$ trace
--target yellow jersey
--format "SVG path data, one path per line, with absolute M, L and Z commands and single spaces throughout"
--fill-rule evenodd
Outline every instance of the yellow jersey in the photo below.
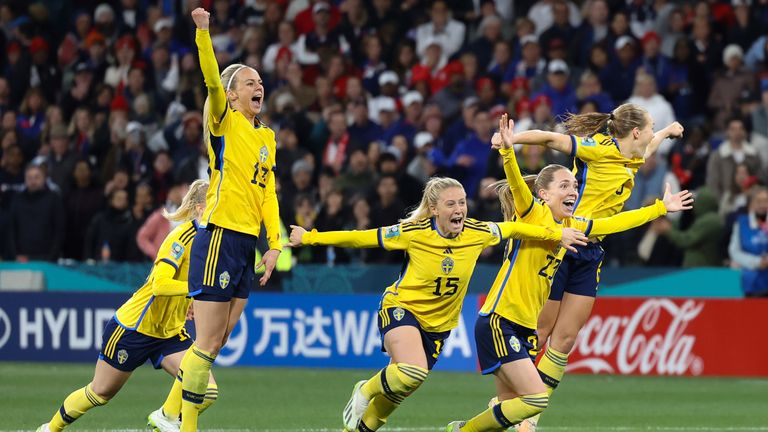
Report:
M 144 284 L 116 311 L 115 318 L 122 327 L 150 336 L 163 339 L 176 336 L 184 325 L 191 300 L 186 296 L 189 261 L 192 243 L 197 231 L 196 221 L 189 221 L 178 226 L 165 238 L 159 250 L 152 269 Z
M 463 231 L 453 238 L 444 237 L 439 231 L 433 217 L 416 222 L 406 222 L 373 230 L 340 232 L 308 232 L 302 239 L 305 244 L 318 245 L 334 245 L 358 247 L 381 247 L 387 250 L 402 250 L 406 252 L 399 278 L 384 291 L 381 308 L 402 307 L 413 313 L 425 331 L 440 332 L 451 330 L 457 326 L 464 297 L 477 260 L 482 250 L 510 237 L 547 239 L 556 243 L 560 240 L 562 232 L 558 229 L 549 229 L 516 222 L 495 223 L 466 219 Z
M 208 151 L 210 175 L 210 184 L 206 198 L 206 210 L 201 220 L 204 225 L 210 224 L 259 237 L 262 221 L 266 227 L 269 249 L 281 250 L 278 203 L 275 189 L 276 151 L 275 132 L 258 120 L 255 126 L 241 113 L 232 109 L 228 103 L 220 78 L 219 71 L 208 30 L 197 29 L 196 34 L 196 43 L 198 47 L 201 67 L 208 90 L 210 105 L 209 118 L 205 119 L 210 131 Z
M 495 279 L 480 313 L 484 315 L 495 313 L 522 326 L 536 330 L 538 316 L 549 294 L 552 280 L 567 250 L 551 240 L 527 240 L 512 240 L 506 245 L 504 262 Z M 552 229 L 563 228 L 575 228 L 592 237 L 623 231 L 641 225 L 666 213 L 666 209 L 662 202 L 657 200 L 655 204 L 637 210 L 621 213 L 608 218 L 594 219 L 571 217 L 558 222 L 547 205 L 534 197 L 522 177 L 513 151 L 503 149 L 499 152 L 503 155 L 505 173 L 513 195 L 516 211 L 516 220 Z
M 629 197 L 634 186 L 634 178 L 638 169 L 644 162 L 644 158 L 628 158 L 622 155 L 614 138 L 608 135 L 599 133 L 589 137 L 579 137 L 571 136 L 572 148 L 571 154 L 574 158 L 573 173 L 577 180 L 579 187 L 579 193 L 573 214 L 587 218 L 599 218 L 611 216 L 621 211 L 625 202 Z

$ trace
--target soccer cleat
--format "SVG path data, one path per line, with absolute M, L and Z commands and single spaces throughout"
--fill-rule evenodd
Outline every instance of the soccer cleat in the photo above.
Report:
M 537 427 L 537 422 L 530 419 L 525 419 L 520 423 L 515 426 L 515 430 L 519 432 L 535 432 Z
M 453 421 L 446 426 L 445 431 L 446 432 L 460 432 L 460 428 L 464 426 L 466 423 L 466 421 Z
M 50 432 L 49 425 L 49 423 L 44 423 L 46 424 L 43 424 L 36 429 L 36 432 Z
M 181 424 L 180 420 L 166 417 L 161 408 L 160 408 L 150 413 L 147 419 L 147 426 L 155 432 L 179 432 Z
M 357 430 L 358 425 L 370 401 L 362 394 L 361 387 L 366 383 L 366 379 L 356 383 L 351 396 L 343 412 L 343 420 L 345 429 L 352 431 Z

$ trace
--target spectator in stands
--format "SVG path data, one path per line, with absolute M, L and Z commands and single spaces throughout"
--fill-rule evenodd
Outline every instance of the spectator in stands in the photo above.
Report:
M 129 196 L 126 190 L 116 189 L 108 197 L 108 208 L 95 215 L 87 231 L 84 243 L 84 258 L 88 260 L 101 261 L 125 261 L 132 255 L 132 251 L 135 247 L 135 234 L 132 215 L 129 209 Z
M 14 193 L 23 189 L 25 175 L 24 174 L 24 157 L 20 148 L 15 144 L 12 143 L 7 145 L 3 145 L 2 157 L 0 159 L 0 195 L 5 195 Z
M 708 107 L 714 115 L 713 127 L 717 130 L 724 129 L 726 120 L 732 116 L 738 114 L 738 102 L 742 91 L 754 91 L 754 74 L 743 67 L 743 52 L 740 46 L 733 44 L 724 49 L 722 59 L 726 69 L 717 75 L 711 88 L 707 102 Z
M 516 75 L 515 67 L 517 63 L 515 62 L 510 44 L 504 40 L 498 40 L 494 46 L 492 59 L 487 70 L 489 76 L 498 82 L 501 82 L 510 79 Z M 531 44 L 536 46 L 529 47 L 529 54 L 523 58 L 523 60 L 533 58 L 535 53 L 540 57 L 540 51 L 538 47 L 538 43 L 535 36 L 531 35 L 527 35 L 520 39 L 521 50 L 525 50 L 527 45 Z M 525 61 L 526 66 L 530 66 L 527 61 Z
M 586 66 L 589 58 L 590 47 L 603 40 L 608 35 L 608 28 L 609 8 L 606 0 L 594 0 L 586 4 L 587 8 L 586 18 L 578 28 L 574 34 L 570 59 L 574 64 L 581 67 Z
M 95 184 L 91 166 L 86 160 L 81 159 L 77 161 L 71 174 L 71 179 L 72 186 L 65 192 L 64 201 L 66 226 L 63 250 L 63 256 L 70 259 L 83 260 L 83 246 L 86 236 L 86 232 L 93 218 L 104 207 L 104 196 L 100 187 Z
M 490 15 L 484 17 L 479 23 L 477 32 L 478 36 L 466 47 L 466 51 L 475 54 L 477 61 L 478 69 L 482 71 L 486 71 L 491 61 L 493 54 L 494 46 L 498 41 L 502 39 L 502 20 L 496 15 Z
M 748 195 L 751 188 L 757 184 L 757 178 L 756 173 L 752 172 L 747 164 L 742 163 L 737 165 L 734 173 L 734 177 L 731 189 L 726 191 L 720 198 L 719 203 L 719 211 L 720 215 L 724 220 L 728 221 L 731 215 L 739 210 L 747 207 Z
M 169 213 L 173 213 L 180 205 L 183 198 L 189 190 L 189 185 L 185 183 L 177 183 L 170 188 L 165 204 L 153 211 L 143 224 L 140 227 L 137 233 L 136 242 L 142 253 L 152 260 L 155 257 L 165 237 L 180 223 L 176 221 L 171 221 L 165 218 L 164 214 Z
M 351 152 L 348 165 L 343 173 L 336 179 L 336 186 L 342 190 L 346 197 L 351 197 L 355 195 L 366 195 L 370 192 L 374 184 L 374 174 L 369 169 L 368 157 L 365 151 L 361 148 L 357 148 Z
M 475 132 L 464 140 L 459 142 L 447 162 L 447 166 L 453 171 L 453 176 L 465 186 L 468 198 L 472 199 L 477 196 L 477 192 L 480 181 L 485 175 L 487 169 L 490 152 L 489 144 L 494 126 L 487 111 L 477 111 L 473 119 L 472 126 Z
M 114 47 L 117 63 L 107 68 L 104 77 L 104 82 L 116 89 L 120 85 L 127 85 L 129 71 L 131 68 L 136 55 L 136 43 L 131 35 L 126 34 L 118 39 Z
M 692 110 L 692 114 L 699 115 L 707 115 L 707 100 L 710 92 L 712 80 L 715 71 L 718 70 L 721 64 L 721 55 L 722 49 L 719 43 L 712 34 L 710 24 L 707 18 L 702 17 L 694 19 L 691 38 L 689 45 L 691 52 L 692 63 L 690 67 L 690 73 L 689 77 L 693 95 L 691 103 Z
M 636 72 L 640 65 L 640 61 L 636 56 L 636 42 L 631 36 L 623 35 L 616 39 L 614 46 L 616 53 L 616 59 L 607 65 L 601 72 L 600 77 L 605 89 L 615 101 L 622 101 L 626 100 L 630 97 L 635 80 Z
M 671 105 L 663 96 L 658 93 L 656 80 L 653 76 L 644 72 L 638 72 L 635 77 L 635 81 L 633 95 L 626 101 L 635 104 L 647 110 L 649 114 L 654 120 L 654 132 L 659 131 L 667 125 L 676 122 L 675 115 Z M 664 156 L 669 152 L 670 148 L 675 142 L 671 140 L 666 140 L 659 148 L 659 152 Z
M 426 49 L 427 45 L 431 41 L 436 41 L 442 48 L 443 55 L 449 57 L 458 52 L 465 40 L 466 26 L 461 22 L 450 17 L 450 12 L 445 1 L 441 0 L 437 0 L 432 5 L 430 12 L 430 21 L 419 26 L 416 30 L 417 52 L 419 56 L 423 55 Z
M 372 142 L 380 140 L 383 134 L 382 128 L 377 123 L 370 120 L 368 109 L 368 105 L 365 100 L 356 99 L 350 102 L 352 118 L 352 123 L 348 128 L 350 139 L 363 145 L 368 145 Z
M 744 120 L 739 117 L 733 117 L 727 122 L 726 139 L 709 157 L 706 171 L 707 175 L 706 184 L 715 195 L 721 197 L 728 190 L 732 190 L 735 170 L 737 165 L 743 163 L 749 167 L 750 172 L 759 173 L 760 178 L 763 173 L 760 159 L 757 149 L 747 141 L 747 133 Z
M 570 9 L 568 4 L 564 0 L 553 1 L 551 8 L 553 20 L 552 25 L 542 31 L 539 37 L 539 43 L 544 47 L 550 47 L 552 41 L 559 40 L 563 42 L 563 47 L 569 47 L 574 41 L 576 29 L 569 21 Z
M 473 90 L 472 86 L 465 81 L 463 67 L 460 62 L 451 62 L 446 67 L 446 72 L 448 80 L 448 85 L 437 93 L 433 98 L 433 102 L 439 106 L 443 115 L 447 122 L 452 122 L 460 112 L 463 102 L 469 97 L 474 96 Z
M 669 157 L 672 172 L 674 173 L 683 189 L 695 190 L 704 184 L 706 179 L 706 169 L 710 152 L 710 148 L 708 140 L 709 136 L 707 125 L 701 124 L 696 124 L 687 128 L 685 136 L 674 145 Z
M 50 153 L 47 159 L 48 168 L 47 171 L 52 181 L 61 189 L 66 191 L 70 186 L 69 181 L 78 157 L 74 153 L 70 151 L 70 139 L 65 125 L 57 125 L 51 130 L 49 138 Z
M 377 162 L 378 167 L 377 171 L 381 176 L 392 175 L 397 181 L 400 198 L 403 203 L 408 207 L 418 204 L 424 186 L 423 182 L 417 179 L 402 169 L 399 160 L 391 150 L 381 154 Z
M 732 268 L 741 269 L 741 286 L 746 297 L 768 297 L 768 226 L 765 221 L 768 213 L 768 190 L 764 187 L 755 187 L 750 190 L 748 212 L 739 216 L 733 226 L 728 249 Z
M 333 189 L 322 202 L 315 223 L 315 228 L 320 231 L 333 231 L 342 230 L 346 224 L 347 216 L 344 205 L 344 196 L 340 189 Z M 331 266 L 338 263 L 350 263 L 350 257 L 347 249 L 330 246 L 325 247 L 320 246 L 312 248 L 313 256 L 313 262 L 326 264 Z
M 597 75 L 587 69 L 581 76 L 579 81 L 579 85 L 576 90 L 576 95 L 579 103 L 593 102 L 595 104 L 597 112 L 611 112 L 615 106 L 615 102 L 611 99 L 610 95 L 603 90 L 602 85 Z
M 17 261 L 24 262 L 31 260 L 39 260 L 54 261 L 59 258 L 63 244 L 65 223 L 63 203 L 60 196 L 47 187 L 45 170 L 41 166 L 29 165 L 25 171 L 25 185 L 24 190 L 13 197 L 10 208 L 9 223 L 7 229 L 11 232 L 8 237 L 7 254 Z
M 761 102 L 758 108 L 753 111 L 751 115 L 753 133 L 759 134 L 765 137 L 768 137 L 768 79 L 763 79 L 761 82 Z
M 553 115 L 558 116 L 576 112 L 577 99 L 575 90 L 569 83 L 569 77 L 570 71 L 566 63 L 562 59 L 551 60 L 547 68 L 547 81 L 538 93 L 533 94 L 534 99 L 540 95 L 544 95 L 548 97 L 551 102 L 552 110 Z
M 262 60 L 262 70 L 270 74 L 274 73 L 276 64 L 279 56 L 286 56 L 290 59 L 296 59 L 298 46 L 296 40 L 296 34 L 294 26 L 290 23 L 286 21 L 281 21 L 278 27 L 278 40 L 267 47 Z
M 661 39 L 657 33 L 653 31 L 648 31 L 641 39 L 642 52 L 641 63 L 641 67 L 644 73 L 652 76 L 656 82 L 657 88 L 664 89 L 668 88 L 671 70 L 670 69 L 670 59 L 660 52 Z
M 578 8 L 572 1 L 558 0 L 540 0 L 535 3 L 528 12 L 528 17 L 535 25 L 536 36 L 540 35 L 551 26 L 554 21 L 554 5 L 561 3 L 565 4 L 569 11 L 569 15 L 570 24 L 574 27 L 578 27 L 581 23 L 581 15 Z
M 657 30 L 661 39 L 661 45 L 660 50 L 662 54 L 670 58 L 675 57 L 678 43 L 679 44 L 682 39 L 687 45 L 686 22 L 682 9 L 676 7 L 670 11 L 665 25 L 661 25 Z
M 146 182 L 140 182 L 134 189 L 133 203 L 131 208 L 131 212 L 134 223 L 134 229 L 133 236 L 135 239 L 135 233 L 138 229 L 147 219 L 155 209 L 154 202 L 154 192 L 151 185 Z
M 722 266 L 722 254 L 720 248 L 723 223 L 718 214 L 718 198 L 710 189 L 703 187 L 696 192 L 696 204 L 693 210 L 694 216 L 694 223 L 684 230 L 679 230 L 674 228 L 671 221 L 666 218 L 661 218 L 652 222 L 652 227 L 658 235 L 664 235 L 677 247 L 683 250 L 683 267 L 688 268 L 708 266 Z
M 331 6 L 324 1 L 316 1 L 312 7 L 312 20 L 314 24 L 314 28 L 299 37 L 296 43 L 297 47 L 296 57 L 298 62 L 303 66 L 316 66 L 320 64 L 322 60 L 336 53 L 348 54 L 350 48 L 349 44 L 342 34 L 338 30 L 334 28 L 336 23 L 331 21 Z

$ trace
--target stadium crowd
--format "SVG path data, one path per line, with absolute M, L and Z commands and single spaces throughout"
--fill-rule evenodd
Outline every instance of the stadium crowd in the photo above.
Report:
M 191 181 L 208 176 L 207 150 L 202 141 L 202 112 L 205 90 L 194 44 L 194 25 L 188 12 L 201 5 L 212 12 L 211 34 L 220 65 L 240 61 L 257 69 L 265 83 L 267 102 L 261 117 L 276 133 L 281 221 L 321 230 L 364 229 L 396 223 L 419 198 L 423 184 L 432 175 L 450 175 L 463 183 L 471 200 L 470 216 L 486 220 L 501 220 L 498 199 L 486 186 L 505 176 L 498 155 L 488 143 L 502 113 L 509 112 L 517 131 L 532 129 L 557 130 L 565 113 L 607 112 L 627 100 L 648 109 L 658 130 L 677 120 L 687 128 L 681 141 L 667 141 L 640 170 L 627 209 L 637 208 L 662 194 L 664 183 L 697 191 L 696 210 L 678 220 L 668 218 L 605 240 L 610 265 L 732 266 L 762 270 L 768 268 L 768 192 L 760 187 L 768 177 L 768 0 L 701 1 L 599 0 L 584 1 L 426 0 L 218 0 L 20 1 L 0 1 L 0 69 L 0 214 L 2 259 L 149 261 L 172 226 L 160 210 L 177 206 Z M 400 258 L 374 250 L 354 251 L 325 248 L 298 250 L 298 262 L 385 262 Z M 572 164 L 567 158 L 534 145 L 518 149 L 521 168 L 532 175 L 549 163 Z M 484 259 L 500 262 L 500 248 L 485 252 Z

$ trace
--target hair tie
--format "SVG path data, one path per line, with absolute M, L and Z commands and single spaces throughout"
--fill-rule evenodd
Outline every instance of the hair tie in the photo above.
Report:
M 236 74 L 242 69 L 247 67 L 249 66 L 243 65 L 236 69 L 234 73 L 233 73 L 228 81 L 226 88 L 226 92 L 230 90 L 230 87 Z

